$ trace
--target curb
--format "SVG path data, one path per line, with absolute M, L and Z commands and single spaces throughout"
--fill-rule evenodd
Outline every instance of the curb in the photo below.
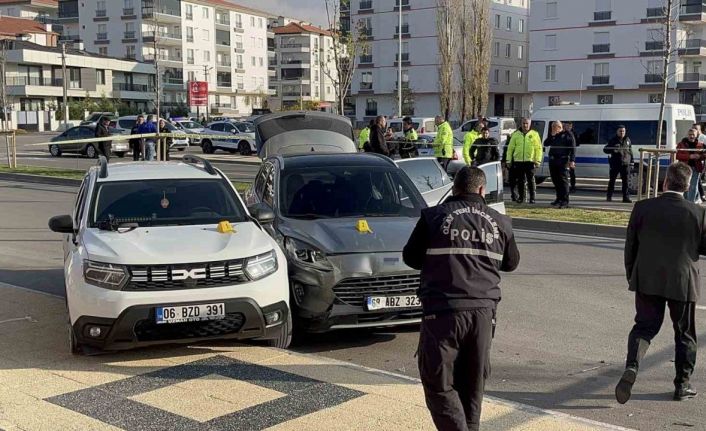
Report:
M 566 222 L 520 218 L 512 218 L 513 229 L 531 230 L 554 233 L 613 238 L 622 239 L 626 238 L 626 227 L 572 222 Z
M 28 174 L 14 173 L 0 173 L 0 180 L 16 181 L 39 184 L 43 184 L 63 186 L 72 186 L 77 187 L 81 185 L 81 180 L 75 179 L 56 177 L 44 176 Z

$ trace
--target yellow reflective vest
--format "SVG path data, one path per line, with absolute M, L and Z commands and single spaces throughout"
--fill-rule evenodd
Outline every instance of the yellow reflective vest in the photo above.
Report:
M 464 139 L 463 154 L 464 160 L 467 165 L 470 165 L 472 161 L 471 153 L 470 151 L 473 143 L 482 135 L 474 129 L 474 130 L 468 132 L 464 135 Z
M 363 129 L 362 129 L 359 135 L 358 146 L 359 150 L 364 148 L 364 144 L 369 141 L 371 129 L 367 126 Z
M 538 133 L 534 130 L 530 130 L 525 135 L 522 131 L 518 130 L 511 135 L 507 152 L 507 163 L 520 162 L 533 162 L 537 164 L 541 164 L 543 157 L 543 149 L 541 139 Z
M 433 145 L 435 153 L 435 157 L 440 158 L 453 158 L 453 132 L 449 123 L 446 121 L 437 126 L 437 133 Z
M 410 141 L 417 141 L 418 139 L 418 135 L 415 129 L 413 127 L 406 131 L 405 134 L 405 139 L 409 140 Z

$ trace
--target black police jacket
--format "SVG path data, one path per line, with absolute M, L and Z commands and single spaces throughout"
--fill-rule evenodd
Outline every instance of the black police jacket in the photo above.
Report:
M 550 162 L 575 162 L 576 143 L 573 134 L 567 131 L 563 131 L 553 136 L 549 136 L 544 143 L 545 148 L 549 146 L 549 151 L 548 155 Z
M 513 271 L 519 264 L 520 256 L 513 234 L 510 219 L 487 206 L 481 195 L 465 195 L 451 198 L 441 205 L 425 209 L 403 251 L 404 262 L 412 268 L 421 270 L 421 285 L 418 292 L 425 314 L 447 311 L 460 311 L 481 307 L 494 307 L 501 298 L 500 287 L 500 271 Z
M 611 167 L 616 167 L 631 165 L 633 160 L 630 138 L 626 136 L 625 138 L 621 139 L 614 135 L 608 142 L 604 149 L 604 153 L 609 154 L 610 156 L 609 163 Z
M 485 138 L 478 138 L 472 145 L 470 150 L 471 154 L 471 158 L 475 163 L 476 165 L 480 165 L 501 160 L 497 140 L 494 138 L 483 139 Z

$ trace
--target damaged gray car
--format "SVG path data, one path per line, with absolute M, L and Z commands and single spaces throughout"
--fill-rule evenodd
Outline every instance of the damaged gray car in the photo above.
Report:
M 420 302 L 416 294 L 420 281 L 419 272 L 408 267 L 402 262 L 402 250 L 426 204 L 419 191 L 405 173 L 390 159 L 376 154 L 357 154 L 349 120 L 335 115 L 317 113 L 270 114 L 259 119 L 255 125 L 260 154 L 266 156 L 254 183 L 245 193 L 245 199 L 252 214 L 272 212 L 275 216 L 274 222 L 266 227 L 285 251 L 288 261 L 292 310 L 296 327 L 311 332 L 357 327 L 377 327 L 419 323 L 421 316 Z

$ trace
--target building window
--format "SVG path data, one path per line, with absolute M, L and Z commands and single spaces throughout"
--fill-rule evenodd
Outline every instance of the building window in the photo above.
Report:
M 524 33 L 524 19 L 519 19 L 518 24 L 518 29 L 519 33 Z
M 506 84 L 510 84 L 511 75 L 510 70 L 506 70 L 505 73 L 505 82 Z
M 187 64 L 193 65 L 194 63 L 195 65 L 194 54 L 194 50 L 192 49 L 187 49 Z
M 208 63 L 211 61 L 210 52 L 211 51 L 205 50 L 203 53 L 203 58 L 204 62 Z
M 513 17 L 509 16 L 505 19 L 507 19 L 506 24 L 506 29 L 507 31 L 511 31 L 512 29 L 512 18 Z
M 594 66 L 594 77 L 609 77 L 610 74 L 609 69 L 609 63 L 595 63 Z
M 594 32 L 594 38 L 593 53 L 606 53 L 610 52 L 610 32 Z
M 210 41 L 210 34 L 209 30 L 202 30 L 202 37 L 203 41 Z
M 207 7 L 203 7 L 202 10 L 202 17 L 205 19 L 209 19 L 210 14 L 209 13 L 209 9 Z
M 260 67 L 264 67 L 264 59 L 263 57 L 259 57 L 259 65 Z
M 258 27 L 262 29 L 263 27 L 263 18 L 258 18 Z
M 256 57 L 252 56 L 251 57 L 251 66 L 255 67 L 256 65 Z
M 254 28 L 255 26 L 255 18 L 256 17 L 252 16 L 250 18 L 250 26 Z
M 184 17 L 188 20 L 193 20 L 193 5 L 189 4 L 186 4 L 185 7 L 185 13 L 186 17 Z
M 498 82 L 499 84 L 499 71 L 498 69 L 494 69 L 494 71 L 493 82 L 497 84 Z
M 96 69 L 96 84 L 99 85 L 105 85 L 106 81 L 105 70 L 100 69 Z
M 521 70 L 517 72 L 517 75 L 518 83 L 523 84 L 524 82 L 524 74 L 522 70 Z
M 366 71 L 361 74 L 361 80 L 360 89 L 363 90 L 372 90 L 373 88 L 373 75 L 371 71 Z
M 499 57 L 500 47 L 500 42 L 496 42 L 498 41 L 494 42 L 493 51 L 493 56 L 495 57 Z
M 496 14 L 495 17 L 495 28 L 498 28 L 498 30 L 501 26 L 501 16 L 498 14 Z
M 127 46 L 126 47 L 126 58 L 133 59 L 135 59 L 135 46 L 133 45 L 129 45 Z
M 506 44 L 505 55 L 506 58 L 510 58 L 511 56 L 511 44 Z
M 545 35 L 545 50 L 556 50 L 557 48 L 557 38 L 556 34 L 552 34 L 550 35 Z
M 189 71 L 188 74 L 188 80 L 191 81 L 196 81 L 196 72 L 194 71 Z
M 662 94 L 658 93 L 654 93 L 656 94 L 649 94 L 648 97 L 648 103 L 661 103 L 662 99 Z
M 549 19 L 557 18 L 558 16 L 558 2 L 554 1 L 548 1 L 546 4 L 545 16 Z
M 597 104 L 613 104 L 613 95 L 597 95 Z
M 100 24 L 96 27 L 98 28 L 97 35 L 97 40 L 107 40 L 108 38 L 107 29 L 107 25 L 105 24 Z
M 240 14 L 236 14 L 235 17 L 235 27 L 238 28 L 242 28 L 242 15 Z
M 545 81 L 556 81 L 556 65 L 546 65 L 545 68 Z
M 524 46 L 522 45 L 518 45 L 518 54 L 517 52 L 518 59 L 523 59 L 524 57 Z
M 378 108 L 377 103 L 375 99 L 367 99 L 366 102 L 365 116 L 377 116 L 378 114 Z
M 99 47 L 98 50 L 99 55 L 107 56 L 107 47 Z
M 186 27 L 186 38 L 187 42 L 194 42 L 194 31 L 193 27 Z

